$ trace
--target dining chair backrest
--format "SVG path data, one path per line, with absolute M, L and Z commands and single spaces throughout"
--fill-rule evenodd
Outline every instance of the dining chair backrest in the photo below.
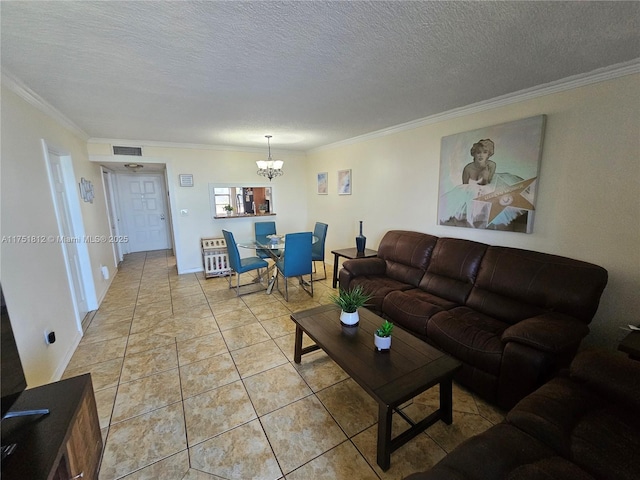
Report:
M 311 253 L 312 245 L 312 232 L 302 232 L 300 233 L 287 234 L 285 237 L 285 246 L 284 259 L 282 263 L 282 272 L 285 277 L 291 277 L 305 275 L 312 273 L 312 257 Z
M 257 222 L 254 224 L 255 234 L 256 237 L 276 234 L 276 223 L 273 221 L 267 221 L 263 222 Z
M 312 260 L 324 261 L 325 255 L 325 244 L 328 227 L 328 225 L 324 223 L 316 222 L 313 235 L 318 238 L 318 241 L 312 245 Z
M 226 242 L 229 261 L 231 269 L 237 272 L 241 263 L 239 251 L 233 235 L 231 231 L 222 230 L 223 235 Z
M 265 221 L 263 222 L 255 222 L 254 227 L 255 236 L 256 240 L 262 243 L 267 243 L 269 240 L 266 235 L 276 235 L 276 225 L 275 221 Z M 270 253 L 275 253 L 262 249 L 256 250 L 256 255 L 260 258 L 267 259 L 270 257 Z

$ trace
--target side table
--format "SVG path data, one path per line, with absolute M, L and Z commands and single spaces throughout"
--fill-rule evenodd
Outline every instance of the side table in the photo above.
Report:
M 377 250 L 367 249 L 362 253 L 358 253 L 356 248 L 355 247 L 351 248 L 341 249 L 331 251 L 334 256 L 333 284 L 333 288 L 336 288 L 338 280 L 338 260 L 340 256 L 347 259 L 366 258 L 373 257 L 377 256 Z

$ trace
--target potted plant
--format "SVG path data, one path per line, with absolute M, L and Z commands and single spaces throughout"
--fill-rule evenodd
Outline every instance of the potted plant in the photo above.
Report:
M 386 319 L 374 333 L 374 343 L 378 351 L 387 351 L 390 349 L 391 341 L 391 335 L 393 328 L 393 324 Z
M 370 300 L 371 296 L 365 292 L 361 286 L 358 286 L 350 290 L 339 290 L 339 294 L 330 296 L 331 301 L 341 308 L 342 311 L 340 317 L 341 323 L 346 326 L 356 326 L 359 322 L 358 308 L 362 307 Z
M 231 205 L 227 205 L 225 206 L 224 207 L 225 212 L 226 210 L 227 215 L 231 215 L 233 212 L 233 207 Z

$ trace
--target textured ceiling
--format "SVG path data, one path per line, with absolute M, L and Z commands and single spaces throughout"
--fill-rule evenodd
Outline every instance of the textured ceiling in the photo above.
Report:
M 364 1 L 250 2 L 228 1 L 143 2 L 125 1 L 1 1 L 1 68 L 45 100 L 91 137 L 246 147 L 265 145 L 265 134 L 273 134 L 272 145 L 279 149 L 306 150 L 619 63 L 640 58 L 640 2 L 508 2 Z

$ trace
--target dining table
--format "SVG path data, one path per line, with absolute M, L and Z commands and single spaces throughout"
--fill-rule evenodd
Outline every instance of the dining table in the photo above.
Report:
M 285 251 L 285 241 L 286 235 L 278 234 L 272 234 L 264 236 L 257 236 L 252 239 L 237 241 L 237 246 L 241 248 L 257 250 L 261 250 L 268 254 L 274 261 L 274 263 L 268 270 L 273 269 L 267 288 L 266 293 L 271 294 L 277 277 L 278 271 L 275 262 L 281 259 Z M 312 244 L 313 244 L 319 241 L 319 237 L 312 235 Z

